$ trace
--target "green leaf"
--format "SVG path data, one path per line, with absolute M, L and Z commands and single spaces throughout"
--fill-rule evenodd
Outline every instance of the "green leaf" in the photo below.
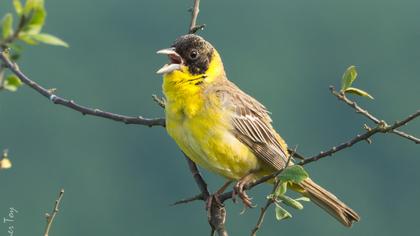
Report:
M 310 198 L 306 197 L 301 197 L 297 198 L 294 200 L 299 201 L 310 202 L 311 201 Z
M 352 87 L 349 87 L 344 90 L 345 93 L 349 93 L 361 96 L 371 98 L 369 99 L 374 99 L 370 94 L 360 89 Z
M 7 13 L 2 20 L 2 35 L 4 39 L 8 38 L 9 37 L 13 34 L 13 17 L 11 13 Z
M 23 12 L 26 16 L 33 10 L 37 8 L 43 7 L 44 5 L 44 1 L 42 0 L 26 0 L 26 2 L 25 6 L 23 10 Z
M 22 31 L 26 34 L 37 34 L 41 31 L 44 24 L 45 23 L 46 13 L 43 0 L 27 0 L 24 10 L 24 12 L 25 16 L 29 18 L 28 22 L 25 26 Z
M 23 7 L 21 2 L 19 1 L 21 0 L 13 0 L 13 4 L 16 12 L 19 17 L 23 12 Z
M 23 11 L 24 15 L 26 15 L 26 16 L 33 10 L 35 2 L 34 0 L 26 0 L 26 1 Z
M 358 74 L 357 73 L 356 67 L 353 65 L 349 67 L 348 67 L 346 71 L 344 73 L 342 77 L 342 82 L 341 91 L 343 91 L 348 88 L 350 87 L 357 77 Z
M 30 45 L 37 45 L 38 43 L 37 41 L 33 39 L 33 35 L 21 33 L 22 34 L 19 34 L 18 38 L 24 42 Z
M 279 196 L 279 197 L 283 203 L 287 205 L 296 209 L 301 210 L 303 209 L 303 205 L 300 202 L 285 195 L 281 195 L 283 196 Z
M 65 42 L 59 38 L 49 34 L 45 34 L 41 33 L 41 34 L 32 35 L 32 39 L 33 39 L 39 42 L 52 45 L 58 46 L 69 47 L 69 45 Z
M 18 88 L 23 85 L 23 84 L 19 78 L 15 75 L 9 75 L 5 80 L 3 85 L 4 89 L 14 92 L 17 91 Z
M 296 165 L 288 167 L 281 172 L 279 176 L 280 181 L 284 182 L 288 182 L 299 183 L 309 177 L 308 173 L 304 170 L 302 166 L 298 165 Z
M 276 215 L 276 219 L 279 221 L 285 219 L 292 218 L 292 215 L 278 204 L 276 204 L 275 211 Z
M 278 197 L 284 195 L 285 192 L 286 194 L 287 188 L 287 182 L 281 182 L 277 188 L 275 192 L 275 196 Z

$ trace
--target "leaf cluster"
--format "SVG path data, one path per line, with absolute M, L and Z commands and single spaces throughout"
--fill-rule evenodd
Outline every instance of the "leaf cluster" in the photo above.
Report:
M 297 198 L 295 199 L 291 197 L 286 195 L 288 187 L 294 186 L 296 187 L 303 181 L 309 177 L 308 173 L 304 169 L 302 166 L 297 165 L 293 165 L 288 167 L 281 172 L 277 178 L 277 186 L 273 194 L 266 196 L 273 201 L 275 205 L 275 214 L 277 220 L 281 220 L 285 219 L 292 218 L 292 214 L 287 211 L 283 206 L 284 205 L 291 207 L 295 209 L 302 210 L 303 208 L 302 201 L 309 201 L 309 198 L 303 197 Z
M 21 43 L 32 45 L 36 45 L 41 43 L 58 46 L 68 47 L 68 44 L 56 36 L 42 32 L 45 22 L 47 14 L 44 4 L 44 0 L 26 0 L 25 4 L 22 4 L 21 0 L 12 0 L 15 12 L 14 13 L 6 13 L 0 23 L 0 46 L 3 51 L 7 49 L 10 53 L 10 58 L 14 61 L 18 60 L 21 56 L 22 48 Z M 12 75 L 5 76 L 4 71 L 4 66 L 0 64 L 0 90 L 4 89 L 5 90 L 14 92 L 23 84 L 16 76 Z M 16 26 L 14 26 L 15 18 L 17 21 Z

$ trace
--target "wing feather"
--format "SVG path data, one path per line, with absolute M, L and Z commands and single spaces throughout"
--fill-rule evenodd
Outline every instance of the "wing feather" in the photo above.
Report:
M 252 149 L 256 156 L 272 167 L 277 170 L 283 169 L 288 158 L 287 147 L 285 143 L 272 127 L 269 113 L 265 107 L 256 100 L 242 91 L 235 85 L 227 80 L 226 79 L 223 84 L 217 86 L 215 91 L 217 95 L 223 103 L 224 109 L 229 109 L 231 112 L 231 119 L 234 129 L 232 131 L 238 139 Z

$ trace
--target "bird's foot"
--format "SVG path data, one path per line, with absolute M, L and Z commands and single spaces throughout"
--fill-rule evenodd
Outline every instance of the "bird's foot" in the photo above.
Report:
M 249 178 L 243 178 L 236 183 L 233 189 L 232 196 L 233 201 L 236 202 L 236 196 L 239 196 L 241 199 L 245 207 L 245 209 L 248 208 L 252 208 L 256 207 L 252 204 L 252 198 L 249 197 L 246 192 L 244 188 L 249 182 Z

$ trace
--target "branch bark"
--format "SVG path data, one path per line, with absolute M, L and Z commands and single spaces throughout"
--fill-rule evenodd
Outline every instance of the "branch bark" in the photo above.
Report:
M 200 189 L 201 193 L 200 195 L 202 196 L 203 200 L 207 200 L 210 195 L 209 190 L 208 192 L 207 184 L 204 180 L 199 171 L 198 168 L 194 162 L 190 160 L 190 158 L 186 155 L 184 154 L 185 157 L 191 173 L 195 181 L 198 188 Z
M 189 31 L 190 34 L 194 34 L 199 30 L 200 30 L 204 29 L 205 25 L 206 24 L 198 25 L 197 24 L 197 19 L 200 9 L 199 11 L 200 0 L 194 0 L 194 5 L 192 9 L 191 8 L 192 16 L 190 24 Z
M 261 211 L 259 217 L 257 221 L 257 223 L 254 228 L 253 228 L 251 232 L 251 236 L 256 236 L 257 234 L 257 232 L 261 227 L 265 217 L 265 214 L 267 210 L 274 202 L 273 200 L 269 199 L 268 199 L 264 207 L 261 208 Z
M 0 54 L 0 59 L 4 62 L 5 66 L 9 68 L 21 81 L 55 104 L 58 104 L 74 110 L 79 112 L 84 115 L 88 115 L 100 117 L 109 119 L 127 124 L 134 124 L 148 126 L 150 127 L 155 126 L 165 126 L 165 118 L 144 118 L 140 116 L 135 117 L 122 115 L 104 111 L 97 109 L 91 108 L 77 104 L 72 100 L 66 99 L 54 94 L 52 90 L 48 90 L 29 78 L 19 69 L 18 65 L 10 60 L 3 50 Z

